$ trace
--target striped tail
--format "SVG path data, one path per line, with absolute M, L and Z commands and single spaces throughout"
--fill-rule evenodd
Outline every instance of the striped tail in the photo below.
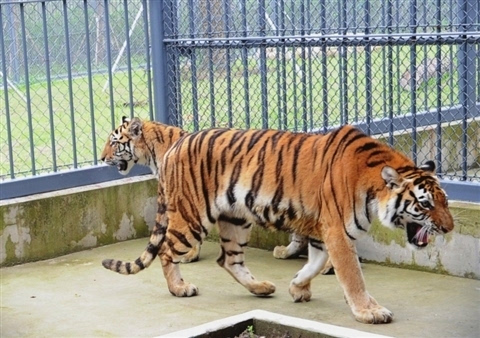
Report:
M 150 265 L 158 254 L 163 243 L 165 238 L 165 231 L 154 231 L 151 236 L 148 244 L 146 248 L 139 258 L 132 262 L 126 262 L 118 260 L 112 259 L 106 259 L 102 261 L 102 265 L 107 269 L 126 275 L 135 274 L 146 268 L 150 266 Z

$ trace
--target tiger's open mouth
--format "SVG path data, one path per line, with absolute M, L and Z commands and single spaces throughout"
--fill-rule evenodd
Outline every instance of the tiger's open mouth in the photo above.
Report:
M 125 171 L 127 169 L 128 165 L 127 161 L 123 160 L 119 160 L 116 164 L 118 170 L 121 171 Z
M 407 232 L 407 234 L 408 242 L 416 246 L 416 247 L 423 248 L 427 246 L 428 242 L 428 229 L 425 227 L 419 224 L 415 223 L 408 223 L 406 228 Z

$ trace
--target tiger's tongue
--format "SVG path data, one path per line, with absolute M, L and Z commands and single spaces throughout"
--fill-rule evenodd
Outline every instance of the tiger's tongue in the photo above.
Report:
M 420 238 L 418 238 L 418 242 L 420 245 L 423 244 L 428 243 L 428 232 L 427 234 L 426 230 Z M 419 231 L 421 230 L 421 226 L 418 230 Z

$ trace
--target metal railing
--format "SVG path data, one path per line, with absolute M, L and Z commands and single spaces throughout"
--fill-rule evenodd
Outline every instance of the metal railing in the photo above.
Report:
M 417 162 L 434 158 L 450 198 L 480 201 L 480 4 L 475 0 L 365 0 L 361 1 L 333 0 L 223 0 L 213 1 L 179 0 L 152 1 L 62 0 L 0 2 L 2 95 L 0 136 L 1 146 L 0 199 L 119 178 L 114 169 L 98 166 L 98 154 L 108 133 L 118 124 L 122 115 L 139 116 L 178 125 L 190 131 L 216 126 L 247 128 L 273 128 L 300 131 L 327 131 L 336 126 L 351 123 L 405 152 Z

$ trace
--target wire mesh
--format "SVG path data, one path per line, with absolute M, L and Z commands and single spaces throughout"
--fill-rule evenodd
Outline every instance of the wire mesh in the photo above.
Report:
M 439 175 L 445 178 L 480 181 L 480 118 L 480 82 L 479 71 L 480 13 L 478 1 L 427 0 L 405 1 L 395 0 L 383 1 L 375 0 L 353 1 L 342 0 L 208 1 L 179 0 L 169 1 L 164 14 L 166 35 L 170 122 L 191 131 L 215 126 L 246 128 L 272 128 L 299 131 L 326 131 L 335 126 L 352 123 L 406 153 L 418 163 L 431 159 L 436 161 Z
M 409 155 L 419 164 L 427 159 L 435 159 L 441 178 L 480 182 L 480 3 L 476 0 L 315 0 L 164 0 L 162 16 L 165 34 L 163 42 L 166 50 L 166 78 L 158 81 L 168 89 L 167 103 L 170 122 L 191 131 L 215 126 L 245 128 L 273 128 L 300 131 L 327 131 L 338 125 L 352 123 Z M 0 75 L 2 82 L 0 100 L 0 180 L 5 180 L 95 165 L 105 138 L 123 115 L 153 119 L 152 81 L 147 0 L 88 0 L 78 1 L 52 0 L 7 1 L 0 2 Z
M 109 132 L 117 125 L 123 115 L 152 119 L 151 74 L 148 35 L 148 17 L 145 8 L 147 1 L 124 0 L 120 1 L 97 0 L 71 1 L 51 0 L 47 1 L 4 1 L 0 3 L 1 34 L 0 39 L 2 54 L 0 72 L 2 83 L 0 127 L 0 180 L 11 179 L 83 167 L 97 164 L 101 149 Z

